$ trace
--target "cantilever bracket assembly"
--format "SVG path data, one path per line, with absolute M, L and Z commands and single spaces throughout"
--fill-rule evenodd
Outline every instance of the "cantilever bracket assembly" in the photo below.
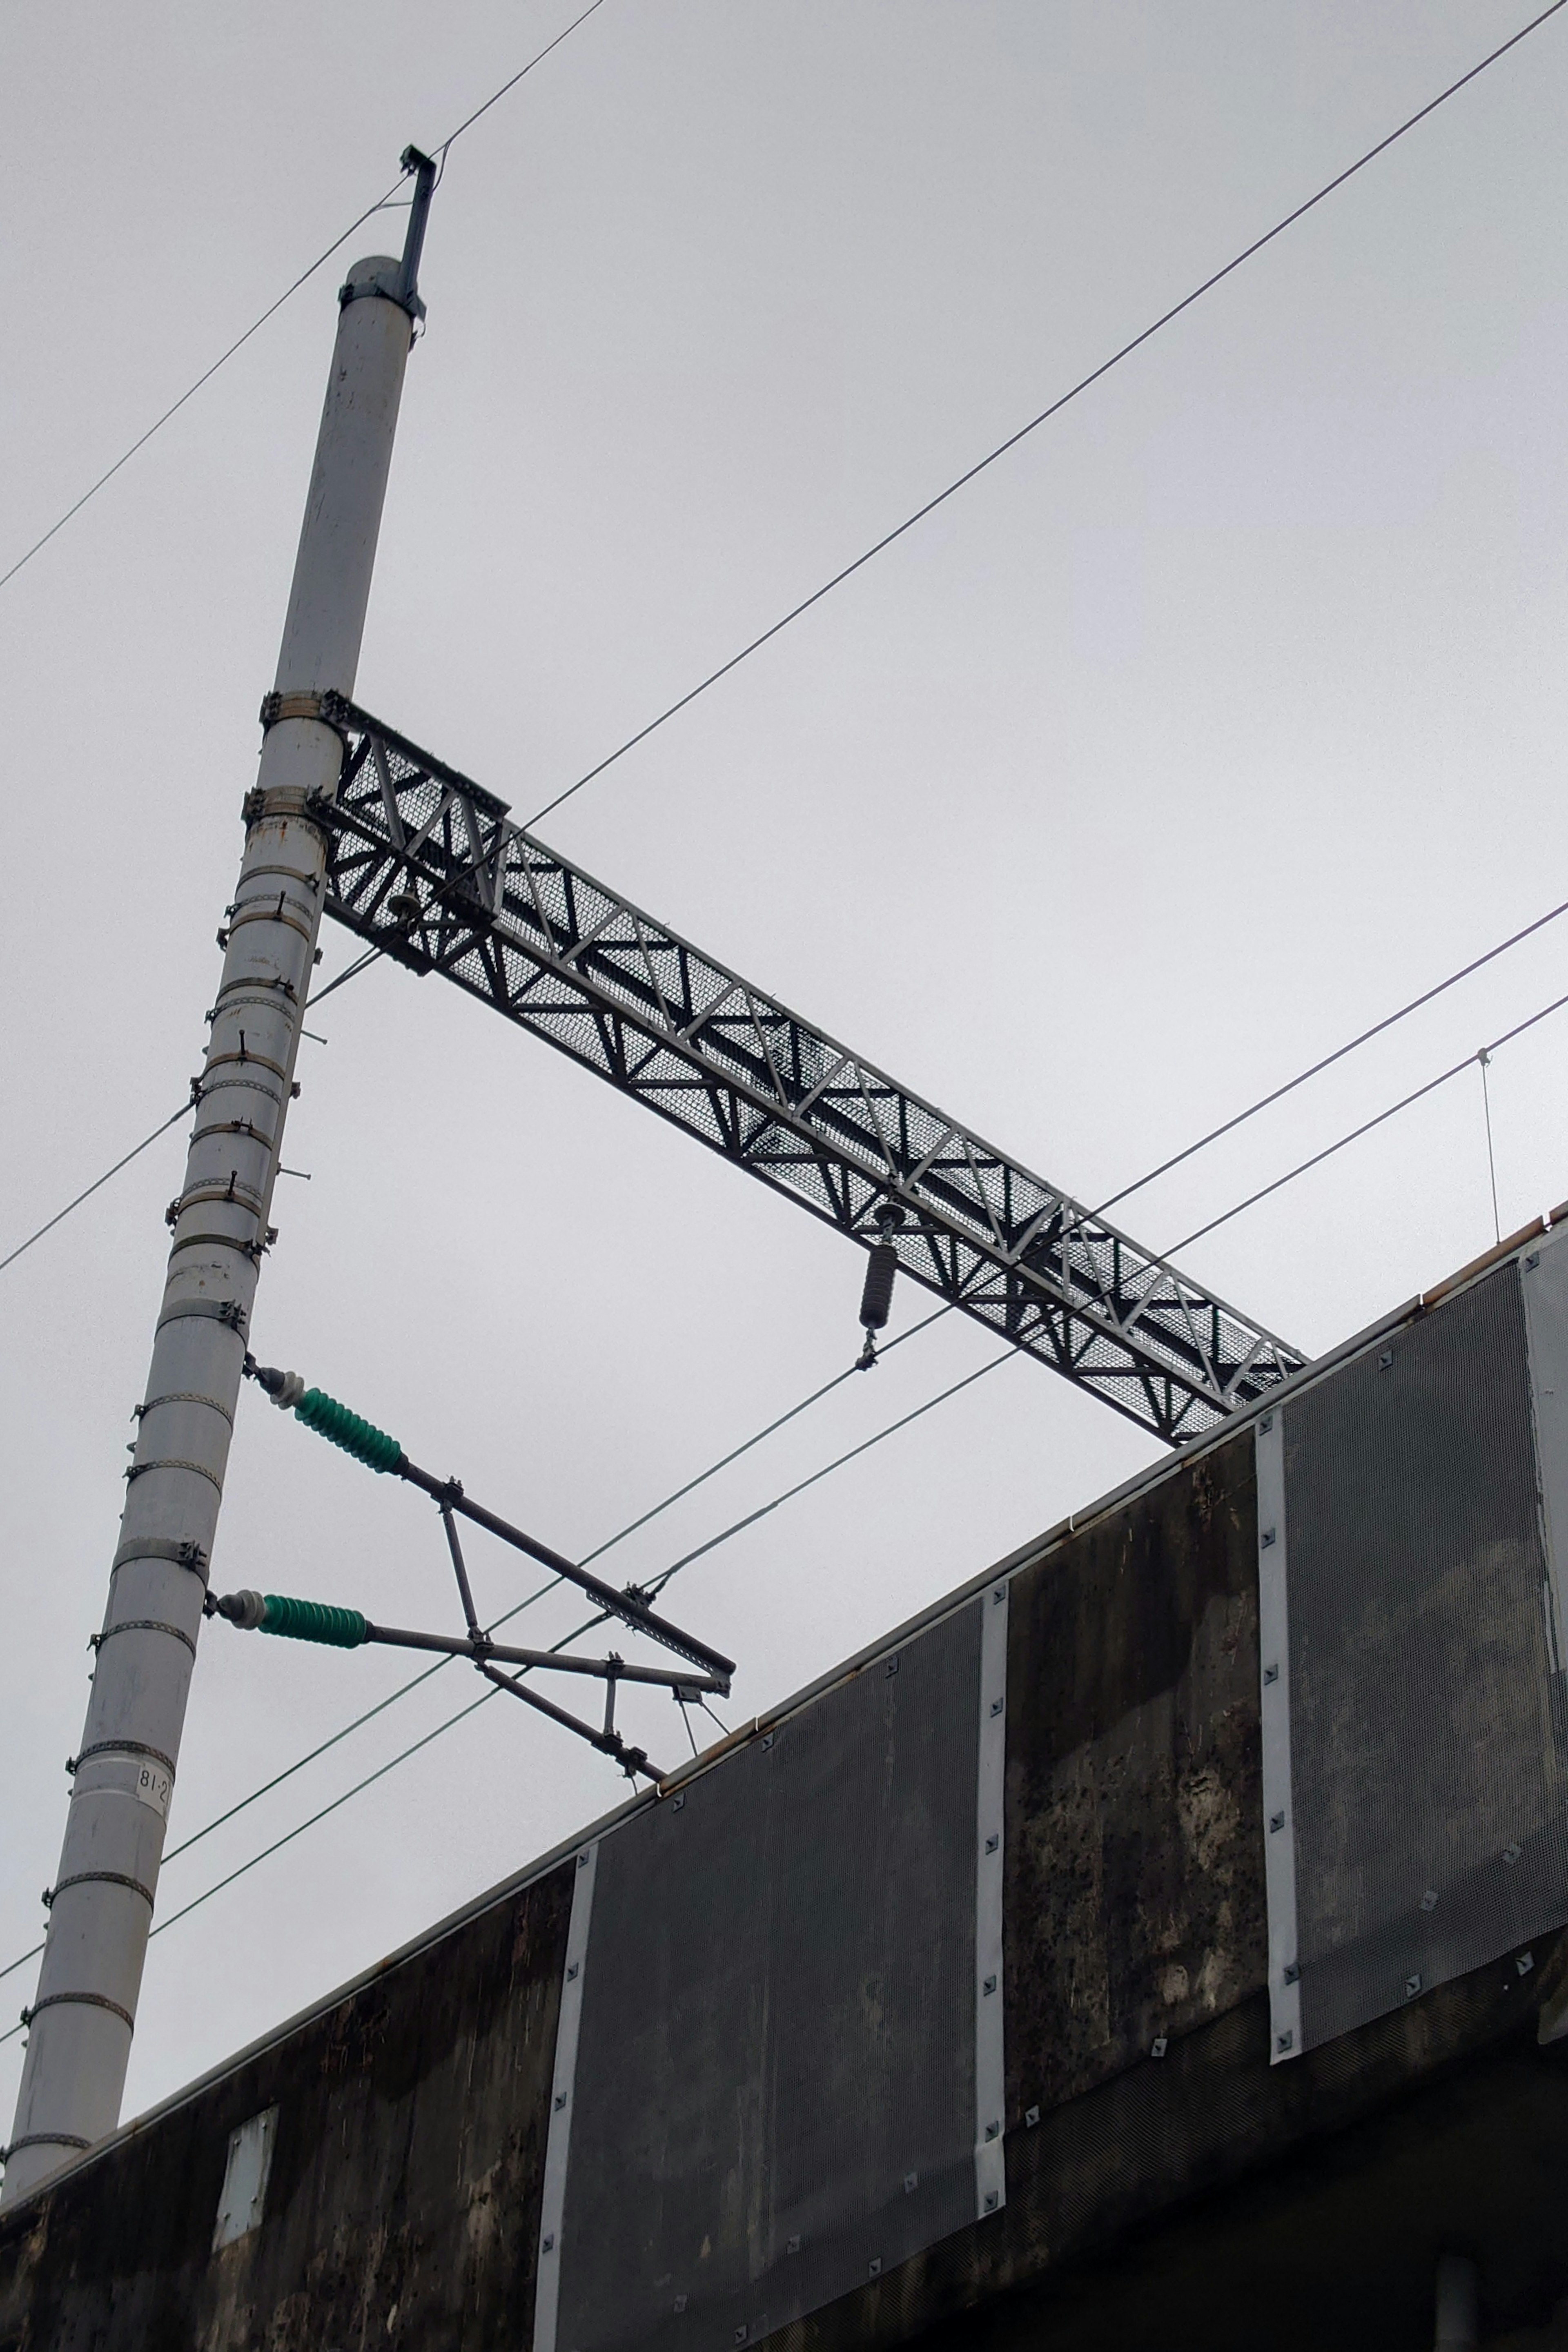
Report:
M 620 1592 L 469 1499 L 458 1479 L 440 1480 L 410 1462 L 396 1441 L 294 1373 L 259 1365 L 247 1354 L 243 1370 L 275 1402 L 374 1471 L 396 1475 L 426 1492 L 437 1504 L 462 1606 L 466 1631 L 459 1636 L 376 1624 L 358 1610 L 251 1591 L 206 1598 L 205 1612 L 245 1628 L 343 1648 L 377 1644 L 466 1657 L 487 1679 L 615 1759 L 630 1776 L 664 1777 L 641 1748 L 627 1745 L 614 1728 L 615 1694 L 621 1682 L 667 1688 L 681 1704 L 729 1693 L 735 1664 L 653 1612 L 640 1592 Z M 629 1664 L 614 1653 L 603 1660 L 499 1643 L 479 1622 L 455 1521 L 459 1515 L 482 1527 L 594 1597 L 605 1616 L 616 1618 L 689 1662 L 686 1670 Z M 607 1685 L 604 1728 L 597 1729 L 524 1685 L 522 1676 L 542 1670 L 601 1679 Z
M 331 698 L 327 715 L 347 747 L 334 794 L 310 810 L 329 839 L 325 912 L 415 973 L 439 973 L 838 1230 L 863 1240 L 886 1208 L 903 1213 L 885 1238 L 900 1271 L 1173 1446 L 1268 1395 L 1306 1359 L 1251 1318 L 547 846 L 510 817 L 505 803 L 342 698 Z

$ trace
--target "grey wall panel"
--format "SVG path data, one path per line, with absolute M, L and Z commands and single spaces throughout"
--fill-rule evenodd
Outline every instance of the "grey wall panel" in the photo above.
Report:
M 1310 2048 L 1502 1953 L 1568 1917 L 1567 1785 L 1553 1728 L 1540 1517 L 1519 1269 L 1511 1263 L 1284 1407 L 1295 1894 L 1303 2043 Z
M 862 1672 L 600 1843 L 584 1986 L 564 2212 L 557 2340 L 562 2352 L 731 2346 L 759 2339 L 975 2219 L 975 1958 L 981 1601 Z

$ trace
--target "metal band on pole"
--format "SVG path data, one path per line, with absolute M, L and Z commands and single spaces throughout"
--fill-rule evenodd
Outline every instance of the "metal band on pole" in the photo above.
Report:
M 328 844 L 316 814 L 335 793 L 342 740 L 320 711 L 323 694 L 353 694 L 413 322 L 423 311 L 414 283 L 417 242 L 402 262 L 374 256 L 348 274 L 276 675 L 278 713 L 264 737 L 257 784 L 245 799 L 246 846 L 224 944 L 225 961 L 196 1104 L 220 1085 L 266 1097 L 268 1133 L 244 1119 L 197 1126 L 172 1217 L 174 1236 L 103 1628 L 98 1659 L 32 2015 L 3 2197 L 10 2204 L 117 2125 L 173 1786 L 260 1259 L 275 1237 L 268 1218 L 321 908 Z M 422 236 L 434 168 L 416 155 L 420 198 L 411 216 Z

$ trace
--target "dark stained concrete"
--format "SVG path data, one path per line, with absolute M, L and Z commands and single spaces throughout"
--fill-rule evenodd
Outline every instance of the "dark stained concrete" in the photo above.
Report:
M 544 2135 L 573 1874 L 568 1864 L 469 1923 L 460 1934 L 416 1954 L 5 2218 L 0 2231 L 0 2347 L 6 2352 L 205 2351 L 329 2352 L 361 2345 L 526 2346 L 531 2335 Z M 230 2131 L 276 2101 L 279 2113 L 264 2226 L 214 2255 L 210 2251 Z
M 1184 1456 L 1142 1490 L 1025 1560 L 1009 1604 L 1006 1845 L 1007 2206 L 770 2339 L 783 2352 L 921 2345 L 961 2352 L 1426 2352 L 1437 2254 L 1470 2252 L 1482 2267 L 1484 2340 L 1499 2352 L 1568 2343 L 1568 2042 L 1537 2047 L 1538 2011 L 1566 1990 L 1568 1944 L 1537 1937 L 1524 1975 L 1510 1955 L 1282 2066 L 1269 2067 L 1259 1762 L 1256 1520 L 1249 1430 Z M 0 2352 L 522 2352 L 531 2341 L 542 2162 L 572 1874 L 569 1862 L 498 1896 L 0 2218 Z M 275 2102 L 279 2132 L 263 2227 L 216 2256 L 209 2248 L 229 2132 Z

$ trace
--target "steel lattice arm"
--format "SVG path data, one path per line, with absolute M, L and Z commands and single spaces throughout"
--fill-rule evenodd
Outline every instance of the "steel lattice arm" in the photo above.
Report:
M 918 1280 L 1172 1444 L 1198 1434 L 1298 1370 L 1303 1357 L 541 844 L 509 820 L 506 805 L 345 701 L 324 697 L 322 713 L 344 733 L 346 751 L 336 801 L 316 811 L 331 833 L 327 911 L 416 971 L 438 971 L 816 1213 L 868 1244 L 877 1240 L 876 1211 L 897 1202 L 908 1221 L 894 1237 L 904 1268 Z

